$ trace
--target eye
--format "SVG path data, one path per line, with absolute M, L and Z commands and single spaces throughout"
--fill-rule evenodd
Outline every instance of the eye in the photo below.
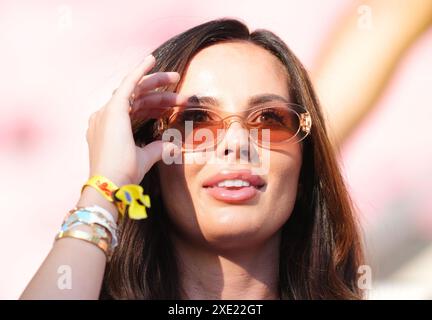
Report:
M 271 108 L 266 108 L 261 110 L 260 110 L 257 115 L 253 120 L 253 122 L 258 123 L 264 125 L 284 125 L 284 115 L 279 110 Z
M 193 121 L 194 123 L 198 123 L 207 122 L 212 120 L 211 114 L 207 111 L 203 110 L 186 110 L 181 113 L 179 117 L 180 118 L 179 120 L 183 122 L 186 121 Z

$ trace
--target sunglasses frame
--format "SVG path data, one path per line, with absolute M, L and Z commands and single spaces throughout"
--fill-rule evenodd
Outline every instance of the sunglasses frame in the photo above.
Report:
M 184 110 L 202 110 L 216 114 L 221 120 L 217 120 L 223 122 L 223 129 L 227 130 L 233 122 L 237 122 L 241 123 L 243 127 L 250 130 L 247 119 L 252 115 L 258 112 L 275 106 L 270 103 L 266 103 L 249 109 L 248 108 L 246 116 L 242 116 L 237 113 L 231 113 L 218 108 L 199 105 L 192 105 L 190 104 L 186 106 L 176 105 L 163 112 L 156 120 L 153 127 L 153 138 L 157 138 L 161 136 L 165 130 L 169 129 L 169 121 L 177 114 Z M 286 140 L 275 142 L 270 142 L 270 145 L 281 145 L 290 142 L 302 132 L 302 136 L 296 141 L 298 143 L 307 137 L 310 133 L 312 125 L 312 121 L 311 116 L 307 109 L 301 105 L 293 103 L 282 103 L 278 102 L 276 107 L 278 107 L 282 104 L 294 112 L 299 119 L 299 127 L 293 136 Z M 215 139 L 214 147 L 219 144 L 221 139 Z M 262 146 L 260 142 L 252 138 L 252 139 L 257 145 Z M 228 114 L 223 118 L 220 113 Z M 172 108 L 181 108 L 173 112 Z M 185 150 L 190 150 L 183 146 L 181 147 Z M 192 150 L 197 151 L 197 149 L 189 149 Z

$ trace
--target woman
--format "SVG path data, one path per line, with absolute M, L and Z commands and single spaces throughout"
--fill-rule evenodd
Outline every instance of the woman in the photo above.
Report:
M 125 78 L 108 103 L 90 118 L 87 136 L 90 153 L 90 176 L 101 175 L 108 178 L 117 185 L 141 184 L 151 200 L 151 207 L 146 210 L 150 218 L 142 220 L 121 219 L 118 244 L 108 264 L 102 250 L 93 244 L 69 237 L 57 240 L 47 258 L 24 292 L 22 298 L 194 299 L 357 299 L 363 296 L 357 285 L 357 271 L 362 259 L 362 250 L 350 200 L 327 136 L 320 107 L 306 72 L 296 57 L 277 36 L 268 31 L 260 30 L 250 33 L 246 26 L 237 20 L 223 19 L 202 24 L 172 38 L 158 48 Z M 100 205 L 118 220 L 118 207 L 107 201 L 95 188 L 85 187 L 77 206 Z M 58 267 L 70 266 L 73 275 L 70 289 L 60 290 Z M 181 134 L 180 140 L 165 139 L 169 128 Z M 196 139 L 197 129 L 221 135 Z M 188 134 L 187 121 L 196 126 Z M 177 154 L 171 162 L 166 159 Z

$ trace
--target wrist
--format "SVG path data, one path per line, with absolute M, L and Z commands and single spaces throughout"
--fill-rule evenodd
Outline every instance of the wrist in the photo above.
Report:
M 123 175 L 109 174 L 104 174 L 102 170 L 98 171 L 95 171 L 95 173 L 90 174 L 89 178 L 96 176 L 100 176 L 105 177 L 115 184 L 118 187 L 129 184 L 133 184 L 134 183 L 130 179 Z
M 78 207 L 84 207 L 89 206 L 98 205 L 107 210 L 113 217 L 114 221 L 118 222 L 118 216 L 119 214 L 117 208 L 114 203 L 111 202 L 106 199 L 95 189 L 89 186 L 85 186 L 83 190 L 80 198 L 76 205 Z

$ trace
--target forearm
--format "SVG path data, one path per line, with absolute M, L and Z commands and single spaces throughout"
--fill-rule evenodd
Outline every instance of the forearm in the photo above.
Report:
M 403 54 L 426 29 L 432 21 L 432 0 L 401 1 L 379 0 L 371 0 L 361 3 L 370 9 L 371 29 L 362 29 L 359 25 L 360 17 L 357 6 L 347 15 L 327 42 L 326 48 L 320 53 L 318 64 L 313 73 L 314 82 L 329 123 L 330 131 L 334 138 L 336 144 L 341 144 L 373 107 L 393 73 Z
M 105 269 L 106 259 L 104 252 L 94 244 L 79 239 L 71 238 L 63 238 L 56 241 L 44 262 L 42 264 L 39 269 L 22 294 L 20 299 L 98 299 Z M 106 209 L 114 215 L 114 219 L 117 220 L 117 211 L 115 206 L 106 200 L 94 188 L 86 187 L 83 192 L 76 206 L 87 206 L 98 205 Z M 82 230 L 89 230 L 89 226 L 78 226 Z
M 147 100 L 142 97 L 141 103 L 131 103 L 131 98 L 137 85 L 143 86 L 139 89 L 151 93 L 155 89 L 177 83 L 181 76 L 176 72 L 159 72 L 150 77 L 143 77 L 155 66 L 156 60 L 150 55 L 125 77 L 107 104 L 90 116 L 86 139 L 89 145 L 90 177 L 101 176 L 106 180 L 104 188 L 112 182 L 110 195 L 119 187 L 139 182 L 153 165 L 162 158 L 163 145 L 162 141 L 154 141 L 142 147 L 137 147 L 132 135 L 130 114 L 139 107 L 151 108 L 155 107 L 162 108 L 175 105 L 188 105 L 188 98 L 171 92 L 162 92 L 149 96 Z M 115 245 L 115 223 L 118 219 L 117 207 L 106 199 L 94 187 L 104 192 L 100 185 L 92 184 L 84 189 L 77 204 L 78 207 L 86 207 L 99 206 L 107 210 L 113 215 L 114 221 L 104 212 L 85 215 L 92 210 L 77 210 L 69 216 L 60 235 L 62 237 L 82 237 L 87 239 L 63 238 L 57 240 L 43 263 L 22 294 L 20 299 L 95 299 L 99 297 L 106 264 L 106 257 L 99 245 L 108 251 Z M 146 211 L 142 206 L 149 206 L 149 197 L 136 199 L 125 191 L 116 200 L 122 203 L 121 211 L 127 208 L 130 217 L 129 206 L 132 202 L 138 205 L 138 200 L 143 199 L 141 207 L 132 214 L 135 219 L 145 218 Z M 94 233 L 72 230 L 75 228 L 91 228 Z M 68 271 L 70 271 L 70 288 L 65 283 Z M 78 235 L 78 231 L 85 234 Z

